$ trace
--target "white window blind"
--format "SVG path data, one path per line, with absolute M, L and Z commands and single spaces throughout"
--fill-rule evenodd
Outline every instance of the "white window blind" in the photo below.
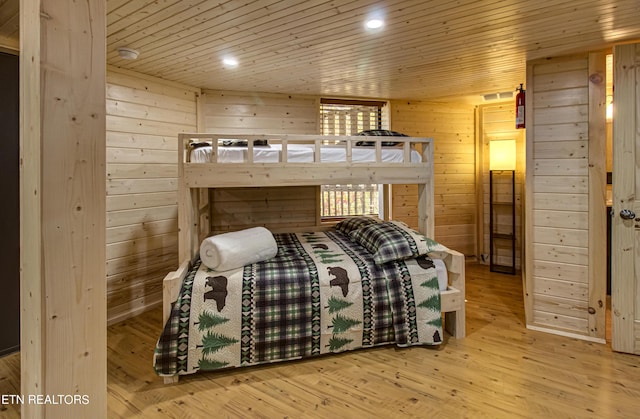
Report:
M 388 121 L 385 102 L 335 99 L 328 99 L 322 98 L 320 106 L 321 134 L 326 136 L 347 135 L 354 135 L 362 131 L 378 129 L 388 129 Z M 378 185 L 372 184 L 370 185 L 325 185 L 321 186 L 322 201 L 321 206 L 322 217 L 340 217 L 356 215 L 379 215 L 379 204 Z

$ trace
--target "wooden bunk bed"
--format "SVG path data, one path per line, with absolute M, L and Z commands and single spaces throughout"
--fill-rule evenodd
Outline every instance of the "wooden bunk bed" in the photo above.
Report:
M 434 237 L 433 141 L 429 138 L 365 136 L 275 135 L 199 134 L 179 134 L 178 159 L 178 197 L 179 251 L 180 265 L 177 270 L 168 274 L 164 280 L 163 320 L 167 323 L 184 282 L 199 259 L 200 243 L 211 234 L 212 216 L 211 190 L 215 188 L 315 186 L 341 184 L 418 184 L 418 215 L 419 232 L 427 237 Z M 447 290 L 440 290 L 440 308 L 444 318 L 443 329 L 456 338 L 465 337 L 465 256 L 455 250 L 447 249 L 440 256 L 446 266 Z M 289 231 L 331 231 L 336 223 L 324 223 L 318 215 L 314 225 L 299 226 Z M 166 383 L 177 381 L 178 375 L 164 376 Z M 197 152 L 198 146 L 204 146 Z

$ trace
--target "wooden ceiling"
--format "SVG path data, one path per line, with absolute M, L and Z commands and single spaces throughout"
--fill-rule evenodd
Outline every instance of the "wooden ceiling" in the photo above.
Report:
M 0 51 L 2 51 L 3 47 L 12 50 L 17 50 L 19 47 L 19 0 L 0 0 Z
M 640 2 L 636 0 L 456 0 L 391 0 L 387 1 L 271 0 L 248 1 L 220 0 L 107 0 L 108 17 L 107 62 L 113 65 L 201 88 L 331 96 L 406 99 L 459 100 L 464 97 L 479 98 L 483 94 L 514 90 L 525 78 L 526 60 L 605 48 L 617 43 L 640 40 Z M 17 48 L 19 0 L 0 0 L 0 45 Z M 365 31 L 364 20 L 373 13 L 381 13 L 386 25 L 378 31 Z M 140 52 L 138 60 L 124 60 L 118 56 L 117 47 L 132 47 Z M 234 68 L 221 63 L 225 56 L 233 56 L 240 63 Z

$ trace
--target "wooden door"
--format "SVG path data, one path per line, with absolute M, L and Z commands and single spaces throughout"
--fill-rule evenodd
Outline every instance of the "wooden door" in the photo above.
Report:
M 617 351 L 640 354 L 640 280 L 638 272 L 640 268 L 639 258 L 640 250 L 640 178 L 636 178 L 640 173 L 640 117 L 637 102 L 640 97 L 640 44 L 631 44 L 614 47 L 614 101 L 613 136 L 613 184 L 612 231 L 612 348 Z

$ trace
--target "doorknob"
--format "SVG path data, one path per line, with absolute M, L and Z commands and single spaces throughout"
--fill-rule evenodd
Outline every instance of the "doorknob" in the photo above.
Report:
M 624 209 L 620 211 L 620 217 L 624 219 L 630 220 L 635 219 L 636 215 L 635 214 L 632 210 L 626 209 Z

